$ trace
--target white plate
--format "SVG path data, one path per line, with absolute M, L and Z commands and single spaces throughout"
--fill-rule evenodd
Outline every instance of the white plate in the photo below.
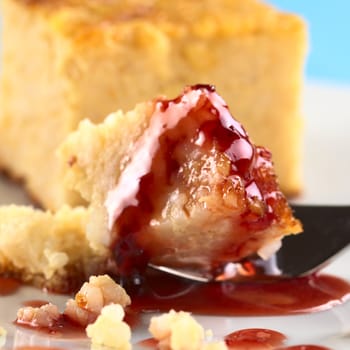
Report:
M 335 204 L 350 204 L 350 189 L 348 177 L 350 170 L 349 152 L 350 148 L 350 109 L 347 104 L 350 99 L 350 87 L 340 87 L 311 83 L 305 88 L 305 116 L 306 121 L 304 166 L 306 187 L 303 196 L 297 202 L 310 203 Z M 304 343 L 319 344 L 337 350 L 350 350 L 350 301 L 344 305 L 326 311 L 310 314 L 279 317 L 208 317 L 200 316 L 196 317 L 206 329 L 212 329 L 215 335 L 219 338 L 235 330 L 246 328 L 270 328 L 281 332 L 288 336 L 288 344 L 294 345 Z M 66 300 L 65 296 L 50 295 L 34 288 L 24 287 L 16 294 L 0 298 L 0 326 L 4 327 L 8 332 L 6 343 L 6 348 L 10 348 L 25 345 L 58 346 L 65 348 L 86 349 L 90 347 L 89 341 L 77 341 L 57 339 L 25 329 L 18 329 L 12 324 L 21 301 L 39 299 L 51 300 L 62 308 Z M 29 201 L 16 186 L 0 180 L 0 204 L 13 202 L 25 203 Z M 327 271 L 344 278 L 350 281 L 350 249 L 327 268 Z M 133 342 L 150 337 L 147 333 L 147 316 L 140 327 L 133 332 Z

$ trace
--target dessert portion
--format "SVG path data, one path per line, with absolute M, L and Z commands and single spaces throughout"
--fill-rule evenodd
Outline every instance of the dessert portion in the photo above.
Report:
M 212 333 L 210 330 L 206 331 L 203 328 L 193 317 L 189 312 L 169 310 L 170 311 L 159 316 L 155 316 L 151 318 L 150 324 L 148 329 L 149 331 L 157 342 L 157 349 L 164 349 L 179 350 L 183 349 L 196 350 L 228 350 L 228 349 L 224 341 L 208 341 Z
M 160 314 L 162 315 L 152 317 L 149 326 L 149 331 L 157 342 L 157 349 L 164 350 L 180 350 L 184 349 L 193 350 L 229 350 L 224 341 L 213 341 L 208 340 L 212 334 L 211 330 L 205 331 L 204 329 L 194 318 L 190 313 L 182 311 L 177 312 L 171 309 L 168 313 Z
M 161 98 L 137 106 L 134 110 L 124 114 L 120 111 L 107 117 L 103 123 L 96 125 L 87 120 L 81 123 L 77 131 L 69 136 L 60 149 L 60 155 L 66 164 L 67 186 L 79 192 L 90 205 L 86 236 L 94 250 L 106 258 L 113 272 L 120 275 L 129 275 L 141 273 L 149 262 L 170 267 L 192 267 L 210 273 L 220 270 L 229 262 L 235 262 L 256 254 L 266 259 L 277 250 L 283 236 L 301 232 L 301 223 L 294 218 L 286 200 L 278 186 L 269 151 L 253 144 L 241 124 L 232 117 L 225 102 L 216 92 L 212 85 L 196 85 L 185 89 L 184 93 L 172 100 Z
M 75 325 L 84 327 L 96 321 L 104 307 L 113 304 L 117 304 L 124 308 L 131 303 L 130 298 L 124 289 L 107 275 L 100 275 L 98 276 L 91 276 L 88 281 L 83 284 L 80 289 L 75 295 L 74 299 L 68 299 L 63 313 L 60 312 L 57 306 L 51 303 L 45 303 L 40 306 L 25 306 L 20 308 L 17 313 L 16 323 L 20 325 L 25 325 L 34 328 L 51 328 L 52 331 L 63 327 L 65 318 Z
M 27 283 L 45 287 L 56 291 L 65 292 L 74 290 L 92 274 L 104 269 L 102 260 L 90 247 L 85 232 L 87 214 L 85 208 L 75 208 L 63 207 L 56 213 L 46 212 L 28 207 L 11 205 L 0 207 L 0 273 L 3 275 L 16 277 Z
M 57 323 L 58 323 L 61 316 L 59 310 L 57 306 L 51 303 L 47 303 L 38 307 L 34 307 L 28 306 L 20 308 L 17 312 L 17 317 L 16 321 L 18 324 L 27 325 L 34 328 L 37 327 L 48 328 L 52 327 Z
M 190 313 L 181 311 L 177 312 L 174 310 L 170 310 L 169 312 L 152 318 L 149 326 L 149 330 L 152 335 L 158 342 L 158 347 L 162 349 L 183 349 L 187 347 L 191 349 L 196 349 L 200 348 L 200 344 L 204 342 L 205 335 L 204 328 L 191 317 Z
M 237 262 L 257 254 L 266 259 L 277 250 L 283 236 L 300 232 L 301 224 L 294 218 L 285 198 L 278 186 L 269 151 L 253 144 L 241 124 L 232 117 L 225 102 L 210 85 L 196 85 L 185 89 L 183 94 L 172 100 L 163 97 L 138 105 L 129 113 L 117 112 L 111 115 L 101 124 L 94 124 L 87 120 L 82 122 L 78 130 L 70 135 L 59 150 L 67 188 L 89 203 L 89 208 L 65 206 L 55 213 L 15 206 L 0 207 L 0 273 L 17 277 L 27 282 L 59 291 L 72 291 L 92 274 L 105 273 L 122 276 L 134 276 L 143 273 L 149 263 L 175 267 L 190 267 L 211 275 L 221 274 L 227 263 Z
M 36 307 L 29 306 L 21 307 L 17 313 L 16 325 L 47 332 L 49 335 L 62 340 L 70 338 L 73 329 L 83 335 L 84 330 L 90 340 L 92 349 L 101 349 L 130 350 L 135 344 L 137 348 L 149 348 L 163 350 L 191 350 L 266 349 L 283 349 L 287 350 L 286 343 L 291 341 L 286 335 L 276 330 L 267 328 L 255 328 L 232 329 L 215 335 L 211 329 L 205 329 L 190 312 L 183 310 L 175 301 L 177 311 L 171 308 L 150 318 L 148 329 L 151 337 L 141 334 L 145 338 L 140 340 L 140 331 L 134 340 L 131 335 L 139 324 L 143 329 L 145 325 L 145 319 L 135 318 L 135 313 L 134 305 L 138 298 L 135 294 L 130 305 L 130 298 L 123 288 L 106 275 L 92 276 L 89 281 L 84 284 L 74 298 L 67 301 L 65 309 L 62 314 L 56 305 L 38 300 L 31 301 Z M 275 293 L 267 293 L 258 288 L 257 293 L 261 295 L 255 299 L 250 293 L 245 292 L 247 299 L 253 299 L 260 304 L 269 304 L 276 308 L 275 299 L 271 298 Z M 290 293 L 281 298 L 281 292 L 277 290 L 275 295 L 282 304 L 295 303 L 294 296 L 295 291 L 291 291 L 293 287 L 288 289 Z M 315 345 L 297 345 L 287 348 L 294 349 L 326 349 Z M 221 291 L 230 289 L 232 298 L 237 290 L 242 284 L 233 284 L 227 281 L 226 287 L 230 284 L 232 288 L 222 288 Z M 320 288 L 326 295 L 335 285 L 321 283 Z M 6 330 L 0 327 L 0 344 L 4 347 L 6 339 Z M 303 292 L 314 285 L 315 279 L 315 274 L 307 285 L 299 290 Z M 216 297 L 221 293 L 213 293 L 207 304 L 216 304 Z M 75 309 L 73 313 L 67 311 L 72 302 L 76 301 Z M 298 280 L 293 280 L 294 288 L 299 286 Z M 335 306 L 330 300 L 323 305 Z M 198 300 L 192 298 L 192 304 L 197 304 Z M 310 296 L 315 299 L 317 292 Z M 310 312 L 316 312 L 315 308 L 311 308 Z M 338 301 L 346 301 L 341 297 Z M 260 284 L 261 287 L 269 284 Z M 35 344 L 35 339 L 30 344 Z
M 107 347 L 111 349 L 128 350 L 132 348 L 131 338 L 132 332 L 129 324 L 130 320 L 124 316 L 130 314 L 130 307 L 131 300 L 126 291 L 106 275 L 90 276 L 89 282 L 85 282 L 73 299 L 69 299 L 62 314 L 56 305 L 48 302 L 36 307 L 30 306 L 21 307 L 17 312 L 16 324 L 40 330 L 45 329 L 49 334 L 64 333 L 65 329 L 74 327 L 78 329 L 85 330 L 87 337 L 91 339 L 92 348 Z M 228 349 L 224 341 L 213 341 L 213 335 L 211 330 L 206 330 L 193 318 L 189 312 L 171 310 L 168 312 L 151 318 L 148 329 L 152 337 L 140 343 L 151 341 L 154 348 L 168 350 L 190 349 L 195 350 L 223 350 Z M 2 330 L 0 326 L 0 340 L 2 335 Z
M 4 346 L 6 342 L 6 338 L 7 332 L 4 328 L 0 326 L 0 347 L 4 347 Z
M 64 315 L 76 323 L 82 326 L 86 326 L 95 321 L 100 314 L 104 307 L 110 304 L 118 304 L 124 308 L 130 304 L 132 301 L 124 289 L 107 275 L 101 275 L 99 276 L 91 276 L 88 282 L 84 283 L 78 293 L 76 294 L 74 299 L 69 299 L 64 310 Z
M 121 108 L 127 110 L 139 102 L 161 95 L 174 96 L 183 86 L 202 82 L 215 84 L 223 94 L 229 105 L 234 106 L 236 115 L 245 125 L 256 142 L 267 146 L 273 152 L 282 190 L 289 195 L 301 190 L 300 171 L 300 144 L 301 138 L 300 93 L 305 52 L 306 32 L 304 22 L 296 16 L 282 13 L 256 0 L 180 0 L 176 1 L 160 0 L 107 1 L 89 0 L 57 0 L 53 1 L 3 0 L 1 12 L 3 16 L 0 121 L 0 166 L 12 175 L 23 179 L 31 195 L 46 208 L 56 209 L 66 202 L 73 206 L 82 200 L 66 190 L 62 183 L 58 161 L 54 156 L 56 148 L 84 117 L 100 123 L 107 114 Z M 24 52 L 36 52 L 25 56 Z
M 131 327 L 123 320 L 125 315 L 124 310 L 120 304 L 109 304 L 102 309 L 100 314 L 94 323 L 87 326 L 86 331 L 88 337 L 91 338 L 92 347 L 100 348 L 101 347 L 107 347 L 108 349 L 127 350 L 132 350 L 131 337 Z

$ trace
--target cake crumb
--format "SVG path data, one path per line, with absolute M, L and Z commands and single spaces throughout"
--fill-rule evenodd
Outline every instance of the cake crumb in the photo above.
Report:
M 51 303 L 46 304 L 39 307 L 33 307 L 29 306 L 21 307 L 17 312 L 17 318 L 16 322 L 19 324 L 24 324 L 31 327 L 42 327 L 49 328 L 55 326 L 62 317 L 67 317 L 72 321 L 84 327 L 96 320 L 104 306 L 111 304 L 118 304 L 123 308 L 131 303 L 130 297 L 123 288 L 107 275 L 102 275 L 98 276 L 91 276 L 88 282 L 84 283 L 74 299 L 69 299 L 66 304 L 63 314 L 61 314 L 57 306 Z
M 224 342 L 212 342 L 206 343 L 205 340 L 206 336 L 212 336 L 212 332 L 210 330 L 204 331 L 203 327 L 192 317 L 190 313 L 182 311 L 177 312 L 171 309 L 170 312 L 157 316 L 151 318 L 149 330 L 152 335 L 158 342 L 158 348 L 162 350 L 224 350 L 228 348 Z
M 93 347 L 100 346 L 104 346 L 115 349 L 122 350 L 127 350 L 131 349 L 131 330 L 129 326 L 123 319 L 125 314 L 122 306 L 118 304 L 110 304 L 103 307 L 100 314 L 97 318 L 95 322 L 87 326 L 86 331 L 87 335 L 91 340 Z
M 78 293 L 76 294 L 74 299 L 69 299 L 66 304 L 66 308 L 64 312 L 65 315 L 75 322 L 83 326 L 86 326 L 91 323 L 94 322 L 99 315 L 103 307 L 109 304 L 119 304 L 123 307 L 125 307 L 131 303 L 130 298 L 124 289 L 107 275 L 102 275 L 100 276 L 91 276 L 89 282 L 85 282 Z
M 28 306 L 20 308 L 17 312 L 17 323 L 21 324 L 25 324 L 34 327 L 51 327 L 58 321 L 60 317 L 60 313 L 58 307 L 53 304 L 49 303 L 38 307 L 34 307 Z
M 5 345 L 6 341 L 6 338 L 7 332 L 4 328 L 0 326 L 0 348 L 1 348 Z

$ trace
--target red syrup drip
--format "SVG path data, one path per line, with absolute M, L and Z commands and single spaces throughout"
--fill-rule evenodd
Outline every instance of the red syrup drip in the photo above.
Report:
M 22 283 L 17 280 L 12 278 L 3 277 L 0 277 L 0 296 L 4 296 L 13 294 L 20 288 L 21 284 Z
M 136 312 L 151 311 L 167 312 L 171 309 L 187 311 L 197 314 L 231 316 L 248 316 L 281 315 L 312 312 L 325 310 L 342 303 L 350 298 L 350 287 L 349 283 L 339 278 L 326 275 L 312 275 L 305 277 L 286 279 L 279 279 L 269 282 L 245 282 L 239 283 L 225 282 L 203 283 L 193 282 L 156 272 L 151 272 L 145 276 L 141 285 L 127 288 L 132 300 L 130 308 Z
M 152 219 L 159 218 L 169 198 L 169 194 L 177 190 L 189 189 L 192 185 L 188 183 L 191 174 L 195 174 L 201 182 L 201 168 L 204 157 L 212 157 L 213 162 L 224 158 L 228 166 L 227 181 L 238 181 L 243 187 L 246 210 L 241 216 L 240 229 L 248 236 L 266 228 L 275 220 L 285 215 L 286 200 L 278 189 L 273 172 L 270 152 L 263 148 L 254 146 L 243 128 L 230 114 L 226 105 L 220 105 L 219 109 L 208 96 L 216 90 L 210 85 L 197 85 L 187 90 L 201 89 L 202 94 L 196 106 L 171 129 L 166 129 L 159 137 L 159 146 L 153 158 L 149 172 L 140 179 L 139 189 L 135 199 L 138 204 L 125 207 L 114 224 L 114 228 L 118 233 L 117 238 L 111 245 L 116 268 L 116 273 L 122 276 L 129 276 L 143 273 L 149 260 L 159 247 L 147 241 L 151 229 L 150 224 Z M 217 256 L 217 262 L 213 262 L 212 270 L 219 268 L 223 262 L 236 254 L 240 247 L 233 246 L 228 248 Z M 180 103 L 182 96 L 172 100 L 159 100 L 161 111 L 165 112 L 175 104 Z M 257 199 L 264 204 L 260 210 L 253 206 Z M 197 156 L 198 162 L 194 161 L 193 156 L 199 153 L 201 157 Z
M 228 347 L 237 350 L 244 350 L 249 349 L 260 350 L 275 349 L 283 344 L 286 339 L 285 335 L 279 332 L 269 329 L 263 329 L 253 328 L 251 329 L 244 329 L 236 331 L 226 336 L 224 339 Z

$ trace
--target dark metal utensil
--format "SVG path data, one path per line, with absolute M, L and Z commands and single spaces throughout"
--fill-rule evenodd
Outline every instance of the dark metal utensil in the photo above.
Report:
M 278 252 L 268 261 L 264 261 L 258 258 L 250 261 L 258 268 L 259 274 L 253 279 L 264 279 L 270 276 L 287 277 L 294 277 L 306 275 L 321 269 L 349 245 L 350 241 L 350 206 L 332 206 L 310 205 L 293 205 L 292 207 L 297 218 L 302 221 L 304 232 L 301 234 L 288 236 L 283 239 L 282 246 Z M 183 269 L 177 269 L 150 264 L 151 268 L 175 275 L 179 277 L 201 282 L 208 282 L 219 279 L 215 276 L 209 276 L 197 270 Z M 237 270 L 232 280 L 246 279 L 244 263 L 236 263 L 231 266 Z M 241 276 L 239 271 L 244 271 Z
M 283 275 L 290 276 L 299 276 L 311 273 L 323 267 L 339 253 L 349 245 L 350 241 L 350 206 L 330 206 L 308 205 L 292 205 L 296 217 L 300 219 L 303 225 L 304 232 L 300 235 L 288 236 L 283 239 L 282 247 L 277 253 L 277 264 Z

